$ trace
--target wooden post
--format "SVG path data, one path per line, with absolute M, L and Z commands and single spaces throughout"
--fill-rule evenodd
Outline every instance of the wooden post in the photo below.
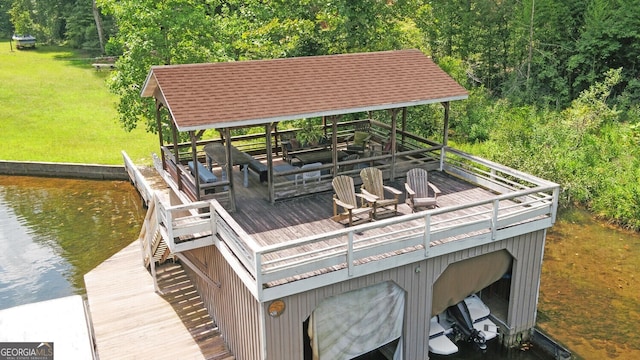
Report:
M 196 146 L 197 142 L 197 138 L 195 135 L 194 131 L 189 131 L 190 138 L 191 144 L 193 167 L 194 167 L 193 171 L 194 173 L 196 189 L 195 188 L 197 200 L 201 200 L 200 187 L 200 182 L 199 169 L 197 155 L 197 148 Z
M 392 158 L 390 170 L 390 181 L 393 181 L 395 179 L 396 149 L 397 143 L 396 139 L 397 123 L 397 117 L 398 109 L 391 109 L 392 118 L 391 137 L 391 152 Z
M 154 96 L 155 102 L 156 119 L 156 123 L 159 139 L 161 159 L 162 161 L 162 168 L 166 170 L 166 159 L 163 152 L 162 147 L 164 146 L 162 130 L 162 124 L 161 109 L 164 105 L 157 99 L 159 98 Z
M 338 164 L 337 153 L 338 155 L 337 146 L 337 128 L 338 116 L 333 115 L 335 116 L 331 116 L 332 135 L 331 146 L 332 150 L 333 172 L 333 176 L 335 177 L 338 173 L 338 167 L 337 162 Z
M 276 122 L 272 125 L 273 131 L 274 145 L 273 149 L 275 149 L 276 156 L 279 156 L 279 150 L 278 152 L 279 144 L 278 137 L 279 139 L 278 133 L 278 129 L 277 127 L 278 123 Z M 271 134 L 269 131 L 268 136 L 271 136 Z
M 407 114 L 407 107 L 403 107 L 402 110 L 402 124 L 401 129 L 402 133 L 401 138 L 401 144 L 404 145 L 405 141 L 406 126 Z
M 178 135 L 176 125 L 171 118 L 171 124 L 173 141 L 174 157 L 176 168 L 177 179 L 176 180 L 179 190 L 183 190 L 182 178 L 181 173 L 182 175 L 182 169 L 180 166 L 179 152 L 178 141 Z
M 275 202 L 273 194 L 272 196 L 273 176 L 273 157 L 272 138 L 271 133 L 273 128 L 277 134 L 277 123 L 268 123 L 265 125 L 266 143 L 267 171 L 267 183 L 269 191 L 268 195 L 268 199 L 273 205 Z M 277 147 L 277 136 L 276 137 L 276 149 Z
M 228 128 L 224 128 L 220 134 L 223 136 L 226 155 L 226 170 L 227 180 L 229 183 L 229 198 L 231 211 L 235 211 L 236 207 L 235 202 L 235 192 L 233 180 L 233 175 L 232 171 L 233 167 L 231 151 L 231 139 L 230 128 L 226 127 Z

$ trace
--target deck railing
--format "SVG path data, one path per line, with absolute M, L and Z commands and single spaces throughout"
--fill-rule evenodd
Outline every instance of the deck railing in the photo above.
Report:
M 397 130 L 396 151 L 392 153 L 386 148 L 390 139 L 391 126 L 383 123 L 367 119 L 363 120 L 339 122 L 336 131 L 338 149 L 343 149 L 346 145 L 344 139 L 349 137 L 357 126 L 368 123 L 372 137 L 368 152 L 361 155 L 360 159 L 345 161 L 339 158 L 337 164 L 325 164 L 321 166 L 324 174 L 318 182 L 310 186 L 300 181 L 295 181 L 306 171 L 298 168 L 285 171 L 274 172 L 272 185 L 269 190 L 269 198 L 274 201 L 330 190 L 332 174 L 346 174 L 354 177 L 359 184 L 359 169 L 365 166 L 375 166 L 383 170 L 385 179 L 394 179 L 404 174 L 408 169 L 417 165 L 434 169 L 438 168 L 441 145 L 410 133 Z M 196 190 L 196 180 L 185 165 L 194 158 L 190 143 L 177 144 L 178 152 L 177 158 L 173 147 L 161 147 L 163 167 L 177 187 L 192 200 L 204 200 L 215 199 L 225 204 L 231 204 L 233 200 L 228 190 L 229 181 L 220 177 L 216 183 L 200 184 L 200 188 Z M 259 159 L 265 159 L 266 139 L 264 134 L 233 135 L 231 142 L 234 147 Z M 276 158 L 281 150 L 279 137 L 294 133 L 299 129 L 285 129 L 271 135 Z M 218 142 L 222 140 L 203 140 L 197 142 L 197 158 L 204 162 L 205 154 L 202 148 L 210 142 Z M 331 136 L 332 127 L 328 124 L 323 130 L 327 136 Z M 233 209 L 233 205 L 226 208 Z
M 555 222 L 559 189 L 558 185 L 486 160 L 445 147 L 440 149 L 441 170 L 493 191 L 496 195 L 492 198 L 395 217 L 268 246 L 262 246 L 243 230 L 217 201 L 192 203 L 190 210 L 200 212 L 208 208 L 212 215 L 210 223 L 213 241 L 255 297 L 261 301 L 265 301 L 364 275 L 477 246 L 550 227 Z M 164 207 L 162 211 L 175 213 L 183 208 Z M 188 221 L 182 231 L 189 233 Z

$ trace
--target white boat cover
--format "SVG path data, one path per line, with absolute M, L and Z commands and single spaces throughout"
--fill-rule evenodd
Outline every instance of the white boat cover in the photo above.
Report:
M 403 324 L 405 295 L 403 290 L 392 282 L 385 282 L 345 293 L 325 299 L 313 312 L 310 318 L 308 332 L 311 339 L 314 360 L 328 360 L 351 359 L 376 349 L 401 337 Z M 401 349 L 399 344 L 394 357 L 395 360 L 402 360 Z

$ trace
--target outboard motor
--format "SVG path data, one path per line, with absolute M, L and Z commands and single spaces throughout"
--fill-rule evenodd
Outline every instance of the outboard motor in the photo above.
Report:
M 470 313 L 465 302 L 463 300 L 457 304 L 448 308 L 449 315 L 455 319 L 459 329 L 464 337 L 465 341 L 473 342 L 478 349 L 482 351 L 486 351 L 487 347 L 484 333 L 474 328 Z

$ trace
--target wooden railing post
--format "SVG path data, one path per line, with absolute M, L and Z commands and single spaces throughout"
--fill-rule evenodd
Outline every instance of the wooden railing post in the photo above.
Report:
M 218 238 L 217 237 L 217 221 L 218 215 L 216 211 L 215 210 L 212 200 L 209 200 L 209 208 L 211 227 L 211 234 L 214 239 Z
M 424 248 L 425 258 L 430 256 L 429 255 L 430 245 L 431 231 L 430 227 L 431 223 L 431 214 L 427 213 L 425 216 L 424 220 L 425 224 L 424 231 Z
M 355 232 L 351 231 L 348 234 L 348 243 L 347 256 L 348 274 L 349 276 L 353 276 L 353 266 L 354 266 L 353 262 L 354 258 L 353 249 L 353 237 L 354 233 Z
M 493 201 L 493 207 L 492 222 L 491 235 L 491 239 L 494 240 L 496 239 L 497 228 L 499 211 L 499 199 L 497 199 Z
M 156 221 L 155 231 L 151 235 L 149 231 L 147 231 L 147 247 L 146 251 L 148 256 L 150 269 L 153 281 L 154 289 L 156 293 L 161 293 L 157 280 L 157 275 L 155 265 L 155 260 L 153 254 L 153 240 L 156 235 L 158 223 L 158 215 L 157 217 L 159 203 L 160 203 L 158 198 L 155 194 L 148 210 L 148 211 L 152 213 L 148 217 L 149 221 Z M 144 224 L 148 224 L 147 220 Z

